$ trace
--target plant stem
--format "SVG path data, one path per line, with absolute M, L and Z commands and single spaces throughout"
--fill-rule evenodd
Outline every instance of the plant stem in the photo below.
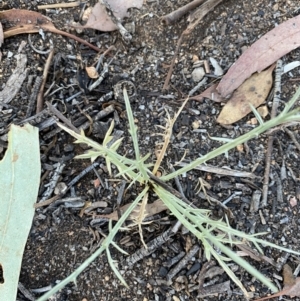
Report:
M 300 96 L 300 87 L 298 89 L 293 97 L 287 104 L 284 110 L 276 117 L 268 121 L 247 133 L 225 144 L 203 156 L 181 168 L 176 171 L 169 174 L 160 178 L 161 180 L 166 181 L 174 178 L 180 175 L 193 169 L 199 165 L 204 163 L 222 154 L 227 152 L 231 149 L 239 145 L 244 143 L 249 140 L 257 137 L 264 132 L 269 129 L 285 122 L 293 120 L 300 120 L 300 115 L 298 115 L 299 109 L 296 109 L 288 113 L 288 111 Z

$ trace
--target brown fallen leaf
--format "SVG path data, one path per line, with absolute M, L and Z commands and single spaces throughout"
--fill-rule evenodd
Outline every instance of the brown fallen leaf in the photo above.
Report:
M 145 217 L 152 216 L 161 212 L 168 209 L 168 207 L 160 200 L 156 200 L 156 201 L 150 204 L 146 204 L 145 209 Z M 118 221 L 118 210 L 116 210 L 110 214 L 104 215 L 96 215 L 95 218 L 107 218 L 116 221 Z M 139 207 L 140 205 L 138 204 L 129 216 L 128 219 L 131 220 L 135 220 L 139 215 Z M 121 212 L 125 212 L 131 204 L 126 204 L 119 209 Z
M 233 123 L 239 120 L 245 116 L 252 111 L 248 103 L 251 103 L 255 108 L 262 104 L 265 100 L 268 95 L 270 90 L 272 86 L 273 79 L 272 78 L 272 72 L 275 67 L 275 64 L 266 70 L 260 73 L 255 73 L 240 86 L 233 94 L 230 100 L 226 104 L 223 108 L 218 118 L 217 117 L 217 122 L 221 124 L 228 125 Z
M 112 21 L 110 16 L 107 13 L 105 6 L 101 2 L 97 2 L 93 8 L 90 14 L 87 23 L 81 28 L 90 28 L 102 31 L 113 31 L 118 29 L 114 22 Z M 106 0 L 112 10 L 115 17 L 121 21 L 128 16 L 127 10 L 132 7 L 141 8 L 143 4 L 143 0 L 122 0 L 124 1 L 116 0 Z
M 292 271 L 292 269 L 286 263 L 283 268 L 284 286 L 283 290 L 280 291 L 272 295 L 258 299 L 254 300 L 256 301 L 260 301 L 267 300 L 272 298 L 279 297 L 284 295 L 292 297 L 300 297 L 300 277 L 294 278 Z
M 276 27 L 264 35 L 242 54 L 238 60 L 232 66 L 228 71 L 219 84 L 217 89 L 223 97 L 227 97 L 247 79 L 255 72 L 260 72 L 275 62 L 281 57 L 300 46 L 300 15 L 297 16 L 286 21 Z
M 68 37 L 88 46 L 96 51 L 100 52 L 99 48 L 76 36 L 67 32 L 62 31 L 57 29 L 53 24 L 49 18 L 37 12 L 33 11 L 17 9 L 11 9 L 13 10 L 0 11 L 0 21 L 3 25 L 4 39 L 15 35 L 27 33 L 37 33 L 41 29 Z

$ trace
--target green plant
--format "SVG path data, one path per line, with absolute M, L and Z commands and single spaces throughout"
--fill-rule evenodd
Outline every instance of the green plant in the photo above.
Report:
M 141 158 L 139 150 L 137 132 L 126 90 L 124 90 L 124 96 L 130 128 L 129 132 L 132 138 L 135 152 L 135 159 L 129 159 L 117 153 L 121 140 L 116 141 L 109 147 L 109 143 L 112 138 L 113 122 L 107 133 L 102 146 L 86 137 L 83 132 L 79 135 L 59 123 L 64 130 L 77 139 L 75 143 L 85 143 L 92 149 L 76 158 L 90 158 L 94 160 L 99 156 L 104 157 L 109 171 L 111 174 L 111 164 L 115 165 L 119 172 L 118 176 L 122 176 L 134 183 L 136 181 L 144 185 L 144 189 L 133 202 L 114 227 L 109 223 L 110 230 L 101 247 L 93 254 L 74 272 L 37 301 L 45 300 L 71 281 L 76 281 L 76 277 L 100 254 L 106 251 L 109 263 L 115 273 L 122 283 L 126 285 L 125 281 L 117 270 L 110 255 L 109 247 L 112 245 L 122 252 L 126 253 L 113 242 L 114 237 L 130 213 L 141 200 L 146 201 L 148 193 L 153 190 L 182 224 L 201 241 L 208 261 L 213 256 L 237 285 L 243 290 L 244 294 L 248 296 L 247 292 L 240 281 L 225 263 L 229 260 L 234 261 L 276 293 L 277 289 L 275 285 L 246 261 L 237 255 L 231 250 L 234 245 L 241 244 L 243 239 L 253 243 L 262 254 L 259 244 L 275 248 L 284 251 L 300 255 L 300 253 L 276 245 L 256 237 L 261 234 L 249 235 L 231 228 L 228 222 L 210 219 L 208 210 L 193 208 L 188 204 L 165 189 L 151 178 L 152 174 L 148 168 L 153 165 L 145 163 L 149 155 Z M 300 109 L 290 110 L 300 95 L 300 87 L 293 97 L 286 105 L 283 111 L 275 118 L 264 123 L 254 107 L 252 109 L 260 124 L 257 128 L 233 140 L 217 139 L 227 143 L 172 173 L 161 177 L 161 181 L 168 181 L 181 174 L 190 171 L 198 165 L 225 153 L 238 145 L 258 136 L 262 133 L 271 128 L 288 122 L 300 120 Z M 172 134 L 172 127 L 177 117 L 185 104 L 185 102 L 180 110 L 172 120 L 168 115 L 164 136 L 164 142 L 161 153 L 154 168 L 154 172 L 159 166 Z M 142 219 L 137 219 L 140 228 Z M 220 255 L 215 249 L 220 249 Z

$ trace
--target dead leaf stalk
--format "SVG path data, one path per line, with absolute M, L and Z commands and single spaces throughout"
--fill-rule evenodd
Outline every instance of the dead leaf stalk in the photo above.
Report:
M 205 2 L 207 0 L 195 0 L 191 2 L 166 15 L 161 17 L 162 22 L 166 25 L 170 25 L 174 23 L 174 22 L 178 20 L 184 15 L 190 11 L 194 9 Z
M 45 64 L 43 72 L 42 81 L 37 98 L 37 102 L 36 113 L 37 114 L 41 112 L 43 108 L 44 102 L 43 94 L 49 70 L 54 54 L 54 48 L 52 48 L 49 54 Z
M 63 8 L 67 8 L 76 7 L 81 5 L 81 2 L 79 1 L 75 1 L 77 2 L 63 3 L 52 4 L 42 5 L 38 5 L 37 8 L 39 10 L 48 9 Z

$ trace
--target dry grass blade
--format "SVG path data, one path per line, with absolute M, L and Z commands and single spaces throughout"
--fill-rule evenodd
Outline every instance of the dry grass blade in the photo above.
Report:
M 155 175 L 159 168 L 163 159 L 168 146 L 169 145 L 172 134 L 173 127 L 178 117 L 185 106 L 189 98 L 187 98 L 182 105 L 178 111 L 173 118 L 174 119 L 171 119 L 168 113 L 169 112 L 165 112 L 167 113 L 166 125 L 164 129 L 165 131 L 164 135 L 163 133 L 164 141 L 162 147 L 159 151 L 158 153 L 158 157 L 153 169 L 152 172 Z

